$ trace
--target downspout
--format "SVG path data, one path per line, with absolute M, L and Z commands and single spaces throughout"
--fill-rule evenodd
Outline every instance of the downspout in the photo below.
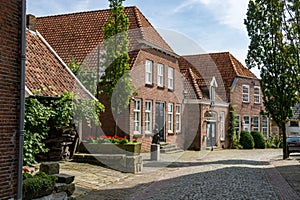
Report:
M 19 138 L 19 144 L 18 165 L 18 171 L 17 190 L 17 199 L 20 200 L 22 199 L 22 177 L 23 157 L 24 133 L 24 125 L 25 105 L 25 76 L 26 56 L 26 28 L 25 30 L 26 24 L 26 0 L 22 0 L 22 8 L 21 39 L 21 75 L 20 80 L 21 78 L 20 89 L 20 103 L 19 124 L 19 132 L 18 130 Z

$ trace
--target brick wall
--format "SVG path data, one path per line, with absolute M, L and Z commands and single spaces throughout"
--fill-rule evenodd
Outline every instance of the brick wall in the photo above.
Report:
M 17 176 L 18 154 L 17 134 L 18 126 L 19 97 L 20 73 L 21 59 L 20 61 L 21 38 L 21 0 L 14 0 L 8 1 L 4 0 L 0 0 L 1 9 L 0 16 L 1 27 L 0 30 L 0 181 L 0 199 L 5 199 L 16 198 L 17 188 Z
M 260 116 L 260 128 L 261 130 L 262 121 L 262 117 L 260 114 L 261 110 L 265 109 L 263 104 L 262 97 L 262 92 L 260 91 L 260 104 L 254 103 L 254 86 L 260 86 L 259 80 L 255 79 L 243 78 L 238 78 L 237 82 L 230 95 L 230 100 L 231 104 L 236 105 L 236 114 L 241 116 L 240 117 L 240 126 L 243 130 L 243 126 L 242 122 L 243 116 L 250 116 L 252 120 L 253 115 L 254 116 Z M 250 102 L 248 103 L 243 103 L 242 99 L 242 95 L 243 85 L 249 85 L 250 89 Z

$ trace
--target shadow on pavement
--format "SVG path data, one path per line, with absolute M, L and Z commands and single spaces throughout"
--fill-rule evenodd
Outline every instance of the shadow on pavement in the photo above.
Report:
M 161 161 L 155 162 L 150 162 L 144 163 L 144 167 L 160 167 L 165 166 L 169 168 L 185 167 L 194 166 L 214 165 L 249 165 L 258 166 L 267 165 L 271 164 L 269 162 L 261 161 L 243 160 L 220 160 L 222 161 L 204 162 L 200 162 L 202 161 L 196 162 L 159 162 Z
M 193 199 L 270 199 L 274 200 L 279 199 L 273 188 L 270 184 L 267 176 L 263 168 L 249 167 L 227 167 L 219 169 L 195 173 L 181 176 L 174 174 L 170 177 L 164 177 L 167 179 L 138 184 L 134 184 L 134 179 L 129 182 L 125 182 L 121 184 L 113 184 L 114 189 L 103 189 L 91 192 L 87 195 L 81 197 L 77 197 L 78 200 L 83 199 L 95 200 L 98 199 L 104 200 L 109 199 L 131 200 L 150 199 L 168 200 Z M 266 164 L 264 163 L 250 163 L 255 166 Z M 143 177 L 136 177 L 137 179 Z M 241 159 L 240 163 L 243 163 Z

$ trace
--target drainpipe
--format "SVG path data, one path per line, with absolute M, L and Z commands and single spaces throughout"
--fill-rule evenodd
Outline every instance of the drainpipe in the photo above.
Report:
M 22 199 L 22 175 L 23 159 L 23 155 L 24 135 L 24 125 L 25 105 L 25 76 L 26 56 L 26 5 L 26 0 L 22 0 L 22 14 L 21 41 L 21 75 L 20 80 L 21 78 L 20 89 L 20 104 L 19 125 L 19 132 L 18 130 L 19 138 L 19 142 L 18 163 L 18 170 L 17 195 L 17 199 L 20 200 Z

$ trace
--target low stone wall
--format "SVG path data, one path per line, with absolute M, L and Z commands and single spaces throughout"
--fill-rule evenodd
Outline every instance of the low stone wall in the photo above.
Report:
M 78 162 L 82 162 L 100 165 L 109 167 L 110 168 L 123 172 L 132 173 L 137 173 L 142 171 L 143 164 L 143 160 L 141 155 L 127 156 L 129 155 L 123 154 L 74 154 L 73 159 L 73 161 Z

